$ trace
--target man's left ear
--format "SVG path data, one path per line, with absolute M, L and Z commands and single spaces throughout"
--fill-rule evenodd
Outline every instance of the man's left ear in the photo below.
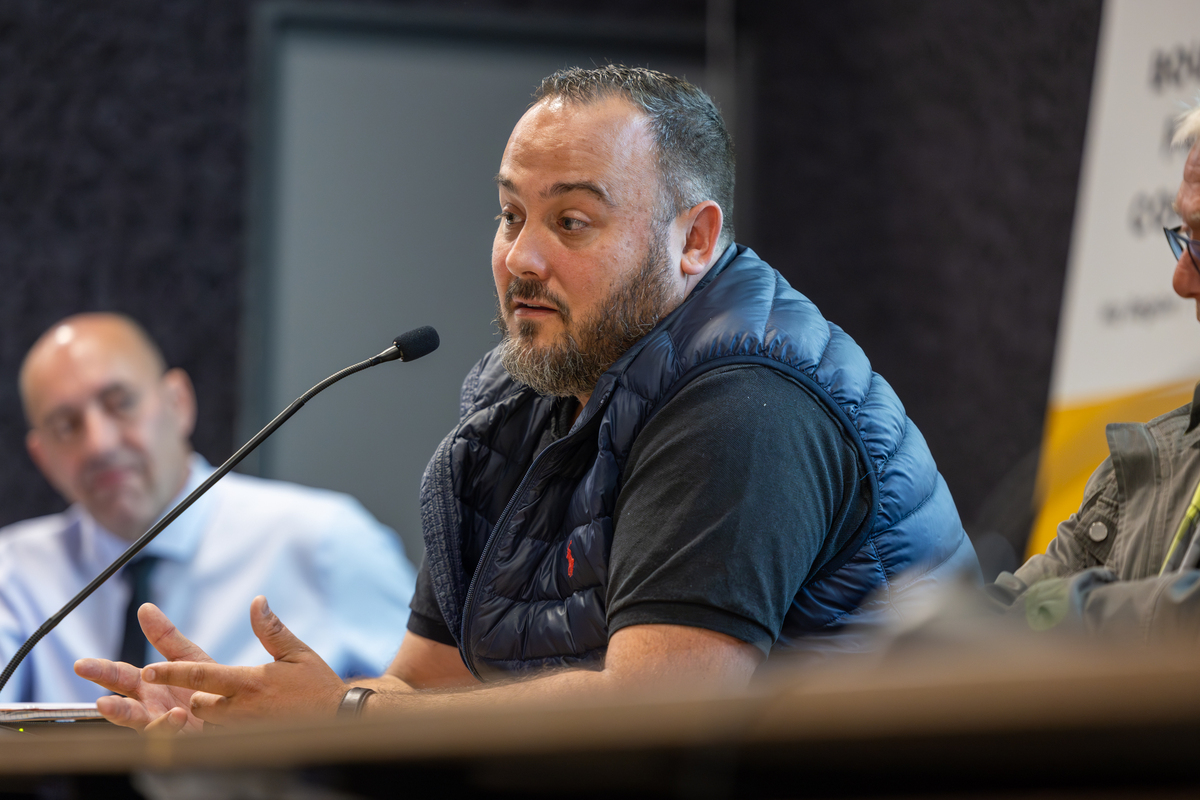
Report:
M 723 211 L 715 201 L 707 200 L 684 212 L 684 238 L 680 266 L 682 272 L 689 276 L 703 275 L 719 255 L 717 248 L 723 225 Z
M 196 414 L 196 405 L 194 388 L 187 373 L 182 368 L 172 368 L 165 373 L 162 378 L 166 398 L 174 413 L 184 439 L 189 439 L 194 429 Z

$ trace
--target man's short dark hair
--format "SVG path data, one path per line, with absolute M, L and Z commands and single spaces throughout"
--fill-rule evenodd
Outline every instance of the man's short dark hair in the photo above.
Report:
M 725 214 L 720 243 L 723 247 L 734 239 L 732 218 L 735 168 L 732 140 L 714 103 L 703 91 L 682 79 L 649 69 L 607 65 L 593 69 L 571 68 L 560 70 L 543 80 L 534 95 L 535 101 L 557 97 L 584 104 L 615 96 L 624 98 L 647 115 L 656 143 L 659 178 L 672 217 L 706 200 L 714 200 Z

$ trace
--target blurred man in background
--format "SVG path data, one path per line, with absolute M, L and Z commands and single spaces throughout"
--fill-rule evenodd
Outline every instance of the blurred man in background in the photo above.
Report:
M 1191 403 L 1146 423 L 1109 424 L 1106 429 L 1110 454 L 1089 479 L 1079 511 L 1063 522 L 1045 554 L 1034 556 L 1014 573 L 1002 573 L 990 588 L 992 594 L 1028 619 L 1032 627 L 1045 630 L 1064 623 L 1089 632 L 1134 634 L 1149 641 L 1200 641 L 1200 573 L 1194 560 L 1185 561 L 1200 513 L 1200 383 Z M 1176 146 L 1191 145 L 1174 205 L 1183 225 L 1165 232 L 1175 261 L 1173 288 L 1179 296 L 1194 300 L 1200 317 L 1200 204 L 1200 112 L 1200 106 L 1180 116 L 1173 141 Z
M 248 602 L 266 591 L 341 676 L 376 674 L 387 665 L 406 620 L 415 577 L 397 536 L 348 496 L 234 474 L 225 477 L 76 610 L 33 650 L 3 691 L 3 701 L 91 701 L 103 694 L 96 685 L 75 676 L 70 666 L 79 656 L 103 652 L 138 665 L 156 657 L 137 623 L 136 608 L 149 600 L 170 611 L 208 651 L 231 663 L 258 664 L 265 657 L 245 612 Z M 213 470 L 189 445 L 196 411 L 192 382 L 181 369 L 167 369 L 159 349 L 133 320 L 113 314 L 83 314 L 60 321 L 40 338 L 26 356 L 20 372 L 20 390 L 28 425 L 27 448 L 42 474 L 72 505 L 66 512 L 16 523 L 0 531 L 0 657 L 7 661 L 25 639 Z

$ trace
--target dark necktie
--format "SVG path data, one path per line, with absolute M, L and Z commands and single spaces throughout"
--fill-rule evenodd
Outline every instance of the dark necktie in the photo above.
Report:
M 131 587 L 131 596 L 126 610 L 124 633 L 118 659 L 137 667 L 144 667 L 148 643 L 142 631 L 137 618 L 137 609 L 143 604 L 150 601 L 150 578 L 154 565 L 159 559 L 154 556 L 143 556 L 124 566 L 123 577 Z

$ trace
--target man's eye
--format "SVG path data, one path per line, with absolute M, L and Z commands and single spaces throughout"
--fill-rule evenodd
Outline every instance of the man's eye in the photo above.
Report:
M 510 226 L 517 223 L 518 221 L 517 215 L 513 212 L 507 211 L 503 211 L 495 218 L 500 221 L 505 225 Z
M 104 394 L 103 399 L 103 404 L 105 409 L 110 415 L 117 416 L 126 416 L 132 413 L 136 409 L 138 398 L 135 394 L 125 391 L 111 391 Z
M 564 229 L 568 231 L 575 231 L 580 230 L 586 227 L 587 223 L 575 218 L 565 217 L 561 219 L 561 224 Z
M 44 428 L 51 438 L 61 441 L 67 440 L 71 438 L 79 428 L 77 421 L 68 419 L 56 419 L 48 422 Z

